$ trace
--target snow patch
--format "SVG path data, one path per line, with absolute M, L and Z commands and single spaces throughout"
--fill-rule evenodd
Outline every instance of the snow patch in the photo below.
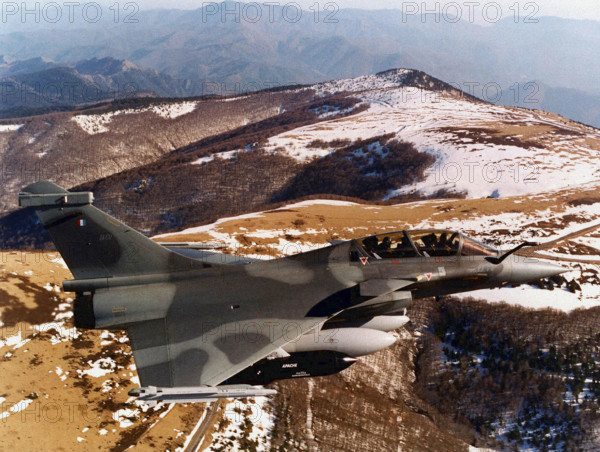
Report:
M 71 118 L 76 124 L 88 134 L 93 135 L 108 132 L 110 124 L 115 116 L 134 113 L 141 114 L 149 111 L 165 119 L 173 119 L 193 112 L 196 108 L 199 102 L 195 101 L 187 101 L 168 104 L 156 105 L 144 108 L 120 110 L 103 114 L 91 115 L 78 115 Z
M 7 347 L 12 347 L 12 351 L 20 348 L 30 341 L 30 339 L 22 339 L 22 335 L 20 329 L 19 332 L 16 334 L 0 340 L 0 348 Z
M 117 364 L 113 359 L 109 358 L 102 358 L 94 362 L 88 360 L 88 364 L 92 367 L 84 371 L 78 369 L 77 371 L 80 376 L 87 375 L 92 377 L 97 378 L 101 377 L 113 372 L 117 369 Z
M 523 285 L 518 287 L 505 287 L 497 289 L 487 289 L 461 293 L 452 295 L 457 298 L 463 299 L 471 297 L 475 299 L 483 299 L 490 303 L 505 302 L 511 305 L 516 305 L 528 308 L 539 309 L 551 308 L 567 312 L 580 308 L 590 308 L 596 306 L 600 306 L 600 299 L 588 299 L 584 302 L 577 293 L 572 293 L 562 289 L 546 290 L 527 285 Z
M 195 165 L 200 165 L 214 161 L 215 158 L 218 158 L 222 160 L 229 160 L 237 156 L 238 152 L 242 152 L 245 150 L 234 150 L 230 151 L 218 153 L 208 156 L 202 157 L 191 163 Z
M 72 117 L 71 120 L 75 122 L 80 128 L 90 135 L 101 134 L 109 131 L 108 126 L 114 117 L 123 114 L 132 113 L 136 110 L 122 110 L 120 111 L 112 112 L 99 115 L 80 115 Z
M 69 269 L 64 260 L 64 259 L 63 259 L 59 257 L 52 259 L 52 263 L 53 262 L 59 265 L 64 268 L 64 269 L 69 270 Z
M 0 420 L 8 417 L 12 414 L 14 414 L 22 411 L 26 409 L 26 408 L 34 401 L 30 399 L 26 399 L 14 404 L 11 408 L 10 406 L 9 410 L 1 414 L 0 415 Z M 2 403 L 4 400 L 6 399 L 2 399 Z
M 174 119 L 181 116 L 191 113 L 195 110 L 199 102 L 197 101 L 189 101 L 185 102 L 169 104 L 164 104 L 153 106 L 151 110 L 154 113 L 166 119 Z
M 25 125 L 23 124 L 19 124 L 21 125 L 0 125 L 0 132 L 12 132 L 17 131 Z
M 127 428 L 132 426 L 134 422 L 130 419 L 136 419 L 140 413 L 139 409 L 132 410 L 128 409 L 121 409 L 116 411 L 113 415 L 113 418 L 117 423 L 118 421 L 121 428 Z
M 249 441 L 255 441 L 258 445 L 257 450 L 262 451 L 270 450 L 270 433 L 274 425 L 274 416 L 269 405 L 268 399 L 264 397 L 249 398 L 246 403 L 241 400 L 234 400 L 228 403 L 225 408 L 224 417 L 230 422 L 223 431 L 218 431 L 213 434 L 211 445 L 208 450 L 217 450 L 240 451 L 244 450 L 242 444 L 247 442 L 242 440 L 245 436 Z M 249 421 L 251 428 L 248 432 L 244 427 Z
M 68 328 L 64 326 L 64 322 L 51 322 L 33 326 L 34 331 L 45 333 L 52 333 L 51 342 L 52 345 L 56 345 L 62 342 L 66 342 L 70 341 L 79 337 L 81 333 L 75 328 Z

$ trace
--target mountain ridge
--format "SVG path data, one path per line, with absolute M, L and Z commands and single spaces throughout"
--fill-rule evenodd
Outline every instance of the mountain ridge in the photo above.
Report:
M 600 34 L 594 22 L 535 16 L 536 23 L 516 23 L 512 15 L 486 27 L 464 21 L 453 23 L 442 17 L 411 15 L 407 17 L 397 10 L 384 11 L 340 10 L 335 14 L 336 23 L 327 23 L 324 11 L 315 22 L 313 12 L 305 11 L 298 22 L 285 21 L 283 7 L 275 7 L 272 21 L 265 15 L 255 23 L 245 20 L 222 20 L 221 14 L 208 14 L 207 5 L 204 10 L 182 11 L 140 11 L 137 24 L 112 24 L 110 33 L 93 26 L 88 29 L 30 32 L 0 35 L 0 41 L 5 55 L 20 59 L 43 56 L 65 63 L 93 58 L 110 57 L 129 60 L 138 65 L 152 68 L 173 78 L 220 86 L 225 90 L 240 92 L 277 85 L 317 83 L 328 79 L 353 77 L 373 73 L 393 67 L 415 67 L 444 80 L 487 100 L 503 99 L 494 93 L 498 87 L 506 94 L 532 80 L 541 80 L 545 85 L 576 90 L 559 92 L 559 102 L 576 106 L 581 94 L 600 95 L 596 86 L 600 71 Z M 574 108 L 572 119 L 587 122 L 586 116 L 595 121 L 596 115 Z M 227 8 L 243 10 L 244 5 L 229 2 Z M 75 46 L 76 42 L 95 42 L 93 46 Z M 565 71 L 564 67 L 580 67 L 579 71 Z M 542 109 L 542 99 L 537 99 L 536 108 Z M 552 47 L 552 58 L 543 50 Z
M 473 97 L 421 71 L 398 69 L 372 75 L 292 88 L 281 88 L 231 97 L 175 101 L 140 100 L 143 104 L 99 109 L 34 118 L 7 125 L 0 135 L 5 150 L 2 158 L 5 165 L 28 168 L 42 165 L 49 170 L 43 176 L 65 186 L 95 192 L 99 206 L 147 233 L 165 232 L 222 216 L 234 215 L 293 199 L 317 195 L 360 197 L 365 201 L 390 203 L 425 198 L 467 197 L 471 198 L 502 197 L 559 190 L 570 185 L 575 176 L 580 184 L 594 182 L 600 174 L 597 156 L 600 146 L 598 130 L 544 112 L 494 105 Z M 22 237 L 38 237 L 40 242 L 28 242 L 28 246 L 42 246 L 46 239 L 44 234 L 14 235 L 14 230 L 29 231 L 36 226 L 23 212 L 2 219 L 0 238 L 12 246 L 23 246 Z M 41 175 L 38 170 L 5 176 L 5 191 L 1 199 L 6 213 L 14 209 L 17 190 Z M 64 172 L 65 162 L 72 162 L 75 167 Z M 169 209 L 165 209 L 165 192 L 169 194 Z M 94 151 L 84 156 L 80 147 Z M 142 128 L 147 132 L 142 135 L 133 132 Z
M 179 80 L 151 69 L 141 67 L 127 60 L 120 60 L 109 57 L 77 61 L 71 64 L 61 64 L 48 59 L 38 58 L 23 61 L 15 60 L 0 66 L 0 81 L 5 89 L 0 108 L 0 115 L 10 117 L 16 114 L 26 115 L 30 114 L 35 115 L 41 108 L 49 111 L 65 108 L 79 108 L 83 106 L 116 99 L 148 96 L 153 97 L 190 97 L 202 94 L 203 87 L 198 83 L 188 80 Z

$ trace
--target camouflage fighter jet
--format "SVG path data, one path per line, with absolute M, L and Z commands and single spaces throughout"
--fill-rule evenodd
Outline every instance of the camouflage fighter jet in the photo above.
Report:
M 224 397 L 241 397 L 274 394 L 262 386 L 275 380 L 333 374 L 352 365 L 359 356 L 370 354 L 392 345 L 396 338 L 388 333 L 408 323 L 405 311 L 415 299 L 521 283 L 560 274 L 566 270 L 558 266 L 514 255 L 525 243 L 505 254 L 452 230 L 416 230 L 387 233 L 354 240 L 333 242 L 330 246 L 284 258 L 261 261 L 204 250 L 202 246 L 160 245 L 91 205 L 94 199 L 91 192 L 69 192 L 50 182 L 39 182 L 25 187 L 19 197 L 20 206 L 33 208 L 75 278 L 62 283 L 65 291 L 75 293 L 74 320 L 78 328 L 127 330 L 142 387 L 131 392 L 148 403 L 208 401 Z

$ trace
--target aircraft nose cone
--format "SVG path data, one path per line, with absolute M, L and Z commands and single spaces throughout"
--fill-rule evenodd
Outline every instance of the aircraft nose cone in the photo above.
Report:
M 549 262 L 540 261 L 536 259 L 522 257 L 518 257 L 512 264 L 512 278 L 513 282 L 525 282 L 532 281 L 544 278 L 549 278 L 560 274 L 569 271 L 568 269 Z
M 530 277 L 533 279 L 547 278 L 558 275 L 567 271 L 568 270 L 556 264 L 550 263 L 541 262 L 537 263 L 529 263 L 525 271 L 525 276 Z

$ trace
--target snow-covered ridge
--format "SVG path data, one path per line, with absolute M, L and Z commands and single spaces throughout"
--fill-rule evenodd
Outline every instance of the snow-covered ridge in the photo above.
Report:
M 102 114 L 92 115 L 78 115 L 72 117 L 72 121 L 76 122 L 85 132 L 91 135 L 108 132 L 111 121 L 116 116 L 127 114 L 141 114 L 149 111 L 165 119 L 174 119 L 193 112 L 198 105 L 198 101 L 186 101 L 182 102 L 155 105 L 143 108 L 135 109 L 126 109 Z
M 323 91 L 356 91 L 356 96 L 369 106 L 368 110 L 343 118 L 336 118 L 288 131 L 270 138 L 266 147 L 267 151 L 282 151 L 300 161 L 306 161 L 335 152 L 334 148 L 313 148 L 308 145 L 317 139 L 326 142 L 340 139 L 365 140 L 393 133 L 396 139 L 411 142 L 420 150 L 436 157 L 436 163 L 427 173 L 424 181 L 388 194 L 389 198 L 414 190 L 427 196 L 442 189 L 464 193 L 470 198 L 514 196 L 552 191 L 575 185 L 600 180 L 600 135 L 596 129 L 579 125 L 559 117 L 538 111 L 498 106 L 443 92 L 398 85 L 383 76 L 366 76 L 316 85 Z
M 407 75 L 414 71 L 407 69 L 400 69 L 379 74 L 367 75 L 354 78 L 330 81 L 317 84 L 310 88 L 316 91 L 318 96 L 329 95 L 342 92 L 359 92 L 369 90 L 395 88 L 401 86 Z
M 91 135 L 108 132 L 109 130 L 107 126 L 111 122 L 113 117 L 124 114 L 129 114 L 138 112 L 138 110 L 129 109 L 127 110 L 121 110 L 113 112 L 96 115 L 80 115 L 72 117 L 72 121 L 76 122 L 85 132 Z
M 263 217 L 267 211 L 260 211 L 231 217 L 227 217 L 219 219 L 215 222 L 210 224 L 192 227 L 176 232 L 166 233 L 153 236 L 152 239 L 158 239 L 181 235 L 207 233 L 215 233 L 214 230 L 221 224 L 236 220 L 237 221 L 245 219 L 258 218 Z M 335 200 L 318 200 L 308 200 L 286 205 L 273 210 L 275 211 L 292 209 L 302 207 L 307 207 L 315 205 L 346 206 L 357 206 L 360 205 L 352 202 Z M 215 239 L 220 239 L 223 237 L 215 235 Z

